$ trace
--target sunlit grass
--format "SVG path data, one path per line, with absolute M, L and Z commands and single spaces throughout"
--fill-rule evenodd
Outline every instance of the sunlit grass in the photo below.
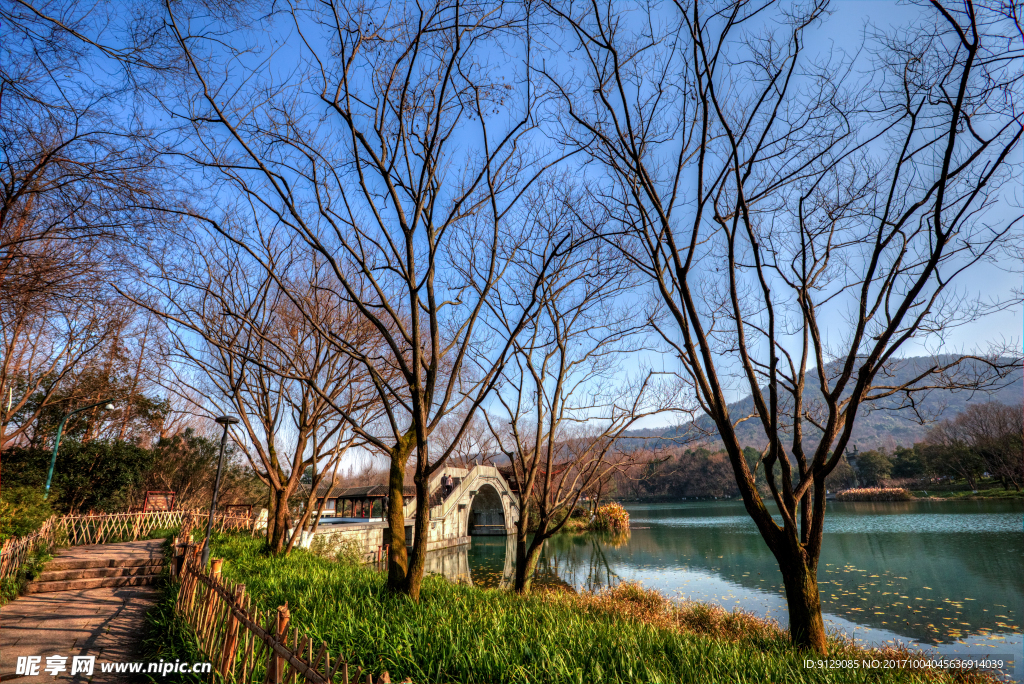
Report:
M 239 536 L 217 535 L 212 555 L 227 559 L 222 572 L 229 581 L 246 583 L 248 592 L 262 608 L 271 609 L 288 602 L 294 623 L 375 674 L 387 670 L 395 682 L 408 677 L 414 682 L 543 682 L 552 684 L 594 682 L 884 682 L 954 681 L 947 675 L 858 669 L 828 670 L 805 669 L 804 655 L 790 648 L 785 632 L 762 620 L 698 604 L 679 606 L 632 584 L 601 595 L 541 594 L 521 599 L 507 591 L 452 584 L 440 576 L 425 577 L 420 603 L 386 592 L 384 575 L 366 566 L 338 563 L 300 550 L 280 559 L 262 555 L 261 541 Z M 848 656 L 856 651 L 852 645 L 837 639 L 834 648 Z

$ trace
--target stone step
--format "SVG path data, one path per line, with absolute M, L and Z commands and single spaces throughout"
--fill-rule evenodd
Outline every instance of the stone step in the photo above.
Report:
M 48 563 L 46 567 L 46 571 L 58 571 L 100 568 L 129 567 L 163 565 L 164 559 L 160 556 L 140 556 L 133 558 L 92 558 L 88 559 L 78 558 L 64 558 L 58 557 Z
M 151 565 L 139 565 L 89 568 L 64 570 L 44 570 L 35 580 L 41 582 L 70 580 L 139 575 L 159 575 L 164 567 L 161 563 Z
M 25 594 L 79 590 L 100 588 L 151 585 L 156 583 L 160 575 L 152 574 L 148 575 L 139 575 L 89 578 L 83 579 L 48 581 L 37 581 L 29 582 L 25 588 Z

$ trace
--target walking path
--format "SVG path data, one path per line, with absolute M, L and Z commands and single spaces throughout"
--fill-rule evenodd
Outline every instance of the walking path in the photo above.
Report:
M 158 591 L 154 586 L 123 586 L 88 588 L 74 588 L 85 580 L 68 578 L 65 590 L 26 594 L 0 609 L 0 682 L 14 681 L 34 684 L 38 682 L 132 682 L 131 674 L 101 673 L 101 663 L 130 661 L 135 658 L 144 627 L 145 614 L 157 599 Z M 60 569 L 48 575 L 71 575 L 70 568 L 89 568 L 86 574 L 97 579 L 94 583 L 115 581 L 113 568 L 138 567 L 161 555 L 163 539 L 115 544 L 74 547 L 60 551 L 51 565 Z M 73 656 L 94 656 L 96 660 L 93 676 L 71 675 Z M 38 676 L 16 675 L 18 656 L 41 656 Z M 55 676 L 45 672 L 48 656 L 67 657 L 64 671 Z M 138 577 L 122 576 L 126 584 L 134 583 Z M 44 583 L 40 587 L 58 584 L 63 577 Z M 108 561 L 105 567 L 96 567 L 103 560 Z

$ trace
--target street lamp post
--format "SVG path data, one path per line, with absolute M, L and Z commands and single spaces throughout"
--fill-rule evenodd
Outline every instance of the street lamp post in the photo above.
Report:
M 55 464 L 64 427 L 68 419 L 79 413 L 104 404 L 106 410 L 114 410 L 114 407 L 110 399 L 106 399 L 69 412 L 59 423 L 45 486 L 44 495 L 44 500 L 47 500 L 55 468 Z
M 223 460 L 228 433 L 229 426 L 238 423 L 240 419 L 230 416 L 221 416 L 215 419 L 217 423 L 223 425 L 223 432 L 220 449 L 217 472 L 213 493 L 206 535 L 201 558 L 203 568 L 208 564 L 210 553 L 210 539 L 221 479 L 223 464 Z

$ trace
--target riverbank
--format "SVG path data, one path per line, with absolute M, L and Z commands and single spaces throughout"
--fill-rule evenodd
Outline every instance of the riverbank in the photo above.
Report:
M 807 655 L 790 648 L 786 632 L 770 621 L 701 604 L 674 604 L 655 592 L 626 583 L 601 594 L 542 593 L 523 598 L 506 591 L 453 584 L 438 576 L 425 577 L 420 604 L 385 591 L 385 575 L 368 567 L 331 561 L 300 550 L 280 559 L 261 555 L 261 541 L 241 536 L 216 535 L 212 555 L 225 558 L 223 574 L 228 581 L 244 583 L 251 598 L 264 609 L 288 603 L 294 623 L 346 653 L 349 660 L 376 674 L 388 671 L 394 681 L 433 682 L 543 682 L 550 684 L 585 682 L 840 682 L 915 682 L 992 681 L 983 675 L 955 675 L 930 671 L 850 669 L 820 670 L 803 667 Z M 862 650 L 839 636 L 831 638 L 832 657 L 879 659 L 887 652 Z M 187 646 L 188 639 L 168 626 L 165 609 L 162 628 L 175 634 L 172 640 Z M 164 651 L 160 657 L 178 656 Z
M 1009 491 L 1001 489 L 976 490 L 966 489 L 940 491 L 932 490 L 912 490 L 901 488 L 864 488 L 840 491 L 836 495 L 835 500 L 842 502 L 894 502 L 920 500 L 939 501 L 1024 500 L 1024 492 Z
M 922 488 L 913 487 L 909 490 L 915 499 L 959 501 L 982 500 L 1024 500 L 1024 491 L 1008 490 L 999 485 L 987 483 L 979 484 L 979 489 L 975 490 L 965 484 L 935 484 Z
M 911 485 L 905 488 L 910 497 L 905 499 L 883 498 L 871 499 L 863 498 L 850 500 L 875 501 L 913 500 L 919 499 L 935 501 L 1011 500 L 1024 500 L 1024 490 L 1004 489 L 1001 484 L 985 481 L 975 491 L 964 483 L 949 484 Z M 642 498 L 628 498 L 616 499 L 623 504 L 653 504 L 689 502 L 705 502 L 710 503 L 722 501 L 741 500 L 739 496 L 674 498 L 661 496 Z M 770 495 L 765 495 L 765 500 L 770 500 Z

